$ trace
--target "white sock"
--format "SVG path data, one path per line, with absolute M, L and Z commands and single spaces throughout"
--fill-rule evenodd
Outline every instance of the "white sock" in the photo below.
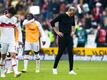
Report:
M 29 55 L 25 55 L 24 58 L 24 69 L 27 70 L 28 65 Z
M 36 56 L 35 54 L 36 66 L 36 70 L 40 70 L 40 59 L 38 53 Z
M 16 60 L 17 59 L 12 58 L 12 65 L 14 73 L 16 74 L 20 73 L 18 71 Z
M 0 59 L 2 60 L 0 60 L 1 68 L 1 74 L 5 74 L 5 60 Z
M 5 64 L 5 68 L 8 70 L 12 70 L 12 63 L 11 59 L 6 59 Z
M 16 61 L 17 67 L 18 68 L 19 59 L 17 55 L 16 57 Z

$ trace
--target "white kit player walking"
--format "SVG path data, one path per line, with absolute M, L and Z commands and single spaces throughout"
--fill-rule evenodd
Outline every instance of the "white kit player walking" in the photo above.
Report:
M 1 57 L 0 61 L 1 67 L 1 77 L 5 77 L 5 68 L 4 64 L 5 66 L 5 61 L 6 53 L 9 52 L 11 56 L 12 63 L 12 67 L 15 75 L 13 76 L 16 77 L 17 77 L 21 75 L 21 74 L 18 70 L 16 61 L 16 57 L 15 42 L 15 30 L 17 19 L 15 16 L 14 18 L 15 10 L 13 7 L 9 7 L 7 10 L 7 14 L 4 15 L 0 17 L 0 22 L 1 36 L 1 40 L 0 38 L 1 42 Z

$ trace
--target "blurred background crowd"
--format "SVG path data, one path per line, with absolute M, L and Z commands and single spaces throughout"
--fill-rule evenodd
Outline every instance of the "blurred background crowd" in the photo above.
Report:
M 75 17 L 76 31 L 74 37 L 74 47 L 97 47 L 106 47 L 107 45 L 107 4 L 107 0 L 0 0 L 0 14 L 1 16 L 4 12 L 4 10 L 10 6 L 14 6 L 18 15 L 20 15 L 20 19 L 21 27 L 23 26 L 22 24 L 25 18 L 26 18 L 26 14 L 29 13 L 29 8 L 32 6 L 38 6 L 40 10 L 41 11 L 37 14 L 34 14 L 35 18 L 36 19 L 41 22 L 43 28 L 46 32 L 50 40 L 51 44 L 50 46 L 57 46 L 57 36 L 53 31 L 50 26 L 49 22 L 58 15 L 58 14 L 63 13 L 66 11 L 66 7 L 72 4 L 76 7 L 76 13 Z M 24 33 L 24 31 L 22 28 L 22 32 Z M 58 25 L 57 23 L 56 25 Z M 36 9 L 35 10 L 36 12 Z M 23 36 L 24 38 L 24 35 Z

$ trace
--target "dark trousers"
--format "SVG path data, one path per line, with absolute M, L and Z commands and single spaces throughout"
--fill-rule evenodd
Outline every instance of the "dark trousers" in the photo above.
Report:
M 57 68 L 59 61 L 65 49 L 67 49 L 68 56 L 69 60 L 69 66 L 70 70 L 69 68 L 70 71 L 73 70 L 73 38 L 70 36 L 65 36 L 63 37 L 59 37 L 58 42 L 58 46 L 59 50 L 58 48 L 58 53 L 55 59 L 54 66 L 54 68 Z

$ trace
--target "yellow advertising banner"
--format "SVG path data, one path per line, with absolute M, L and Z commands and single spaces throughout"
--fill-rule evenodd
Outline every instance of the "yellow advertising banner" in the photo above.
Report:
M 74 48 L 74 53 L 78 55 L 107 55 L 107 47 L 103 48 Z M 49 48 L 42 48 L 42 52 L 46 54 L 57 54 L 58 52 L 58 48 L 56 47 L 53 47 Z

